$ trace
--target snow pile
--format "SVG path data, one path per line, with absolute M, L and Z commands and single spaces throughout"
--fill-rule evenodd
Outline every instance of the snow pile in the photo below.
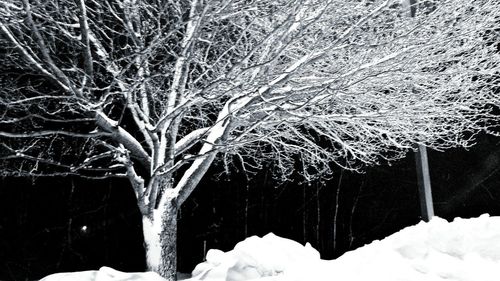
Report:
M 190 280 L 221 281 L 333 281 L 337 280 L 346 281 L 494 281 L 500 280 L 500 217 L 491 217 L 485 215 L 474 219 L 456 219 L 451 223 L 436 217 L 429 223 L 422 222 L 414 226 L 409 227 L 380 241 L 376 241 L 331 261 L 321 260 L 318 252 L 308 244 L 304 246 L 294 241 L 269 234 L 261 238 L 253 236 L 237 244 L 233 250 L 226 252 L 211 249 L 207 254 L 206 261 L 196 267 Z M 166 281 L 155 273 L 126 273 L 103 267 L 98 271 L 89 271 L 70 273 L 59 273 L 44 277 L 42 281 Z
M 409 227 L 380 241 L 376 241 L 354 251 L 347 253 L 335 260 L 327 261 L 319 259 L 318 253 L 308 245 L 305 247 L 295 242 L 269 234 L 262 238 L 251 237 L 237 244 L 234 250 L 225 253 L 217 250 L 210 250 L 207 254 L 207 261 L 198 265 L 193 272 L 192 280 L 219 281 L 242 281 L 246 280 L 287 281 L 339 280 L 346 281 L 437 281 L 441 280 L 468 281 L 500 281 L 500 217 L 491 217 L 485 215 L 474 219 L 456 219 L 451 223 L 436 217 L 429 223 L 422 222 L 414 226 Z
M 222 280 L 226 281 L 247 280 L 269 276 L 278 276 L 291 271 L 295 268 L 302 268 L 304 264 L 320 262 L 320 254 L 308 243 L 304 246 L 292 240 L 281 238 L 271 233 L 261 238 L 253 236 L 237 244 L 233 250 L 225 253 L 219 250 L 208 250 L 206 257 L 206 261 L 196 266 L 192 274 L 193 278 L 188 280 Z
M 66 273 L 58 273 L 50 275 L 40 280 L 41 281 L 126 281 L 166 281 L 157 274 L 153 272 L 137 273 L 127 273 L 115 270 L 111 268 L 107 267 L 101 267 L 98 271 L 94 270 L 78 272 Z
M 387 280 L 429 281 L 440 280 L 479 281 L 500 280 L 500 217 L 491 217 L 484 215 L 474 219 L 456 219 L 451 223 L 439 218 L 435 218 L 429 223 L 422 222 L 415 226 L 409 227 L 380 241 L 374 242 L 355 251 L 347 253 L 336 260 L 329 262 L 332 267 L 330 271 L 343 280 Z

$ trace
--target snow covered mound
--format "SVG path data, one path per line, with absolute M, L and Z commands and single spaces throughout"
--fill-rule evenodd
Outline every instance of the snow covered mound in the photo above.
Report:
M 246 280 L 279 281 L 315 281 L 319 280 L 370 281 L 494 281 L 500 280 L 500 217 L 483 216 L 472 219 L 456 219 L 451 223 L 436 217 L 429 223 L 423 222 L 405 229 L 388 237 L 347 253 L 335 260 L 327 261 L 319 259 L 318 253 L 309 246 L 304 247 L 296 242 L 269 234 L 262 238 L 251 237 L 237 244 L 235 249 L 226 253 L 213 249 L 207 253 L 207 261 L 198 265 L 193 272 L 193 280 L 220 281 L 242 281 Z
M 66 273 L 58 273 L 50 275 L 40 280 L 41 281 L 166 281 L 157 274 L 153 272 L 137 273 L 127 273 L 115 270 L 111 268 L 107 267 L 101 267 L 98 271 L 94 270 L 78 272 Z
M 236 281 L 249 280 L 269 276 L 274 276 L 281 275 L 288 271 L 292 271 L 294 267 L 302 268 L 305 263 L 316 262 L 320 262 L 320 257 L 319 252 L 312 248 L 310 244 L 302 245 L 292 240 L 282 238 L 270 233 L 263 237 L 253 236 L 237 244 L 233 250 L 225 253 L 219 250 L 208 250 L 206 257 L 206 261 L 197 265 L 192 274 L 193 278 L 187 280 Z
M 430 281 L 439 280 L 478 281 L 500 280 L 500 217 L 491 217 L 484 215 L 478 218 L 470 219 L 456 219 L 451 223 L 439 218 L 432 219 L 430 223 L 422 222 L 415 226 L 409 227 L 380 241 L 375 242 L 354 251 L 347 253 L 336 260 L 329 262 L 333 269 L 329 270 L 342 280 L 386 280 Z

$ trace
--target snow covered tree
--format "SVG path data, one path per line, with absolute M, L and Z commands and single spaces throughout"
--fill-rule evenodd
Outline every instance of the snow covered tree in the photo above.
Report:
M 432 0 L 419 2 L 414 17 L 408 19 L 407 10 L 399 1 L 383 0 L 45 0 L 8 0 L 0 3 L 0 44 L 1 48 L 0 105 L 1 170 L 3 175 L 75 175 L 94 178 L 123 177 L 129 179 L 142 215 L 148 267 L 170 280 L 175 280 L 177 211 L 216 159 L 254 170 L 271 160 L 280 178 L 286 179 L 297 166 L 306 180 L 331 172 L 332 162 L 355 171 L 362 166 L 400 158 L 417 143 L 436 149 L 471 145 L 477 132 L 490 128 L 499 119 L 491 112 L 499 102 L 491 87 L 498 79 L 500 58 L 497 51 L 500 4 L 495 1 Z

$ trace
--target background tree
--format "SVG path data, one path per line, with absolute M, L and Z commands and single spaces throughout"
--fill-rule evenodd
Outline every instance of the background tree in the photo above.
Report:
M 414 18 L 409 19 L 399 1 L 272 0 L 73 0 L 11 0 L 0 3 L 1 64 L 0 123 L 2 171 L 4 175 L 77 175 L 96 178 L 121 177 L 129 179 L 142 215 L 148 267 L 170 280 L 175 280 L 176 256 L 176 212 L 216 159 L 239 165 L 246 171 L 259 169 L 264 161 L 273 161 L 276 172 L 284 181 L 296 167 L 307 181 L 320 174 L 329 174 L 332 162 L 355 171 L 363 166 L 400 158 L 417 143 L 436 149 L 471 145 L 477 132 L 491 127 L 498 119 L 491 112 L 499 100 L 489 86 L 498 79 L 499 56 L 496 51 L 499 36 L 496 28 L 500 15 L 500 2 L 483 0 L 473 2 L 456 0 L 422 1 Z

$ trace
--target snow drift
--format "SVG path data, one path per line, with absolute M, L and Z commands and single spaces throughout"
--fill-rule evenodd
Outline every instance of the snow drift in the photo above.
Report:
M 320 253 L 308 244 L 304 246 L 292 240 L 281 238 L 271 233 L 261 238 L 253 236 L 237 244 L 233 250 L 225 253 L 219 250 L 208 250 L 206 257 L 206 261 L 197 265 L 192 274 L 193 278 L 188 280 L 248 280 L 270 276 L 278 276 L 288 272 L 292 272 L 294 268 L 303 268 L 305 264 L 309 263 L 320 262 Z
M 304 246 L 294 241 L 269 234 L 261 238 L 256 236 L 251 237 L 237 244 L 233 250 L 226 252 L 218 250 L 209 250 L 205 262 L 199 264 L 194 270 L 190 281 L 200 280 L 209 281 L 332 281 L 338 280 L 345 281 L 494 281 L 500 280 L 500 217 L 483 216 L 472 219 L 456 219 L 450 223 L 437 217 L 428 223 L 422 222 L 414 226 L 408 227 L 380 241 L 375 241 L 368 245 L 347 253 L 335 260 L 321 260 L 318 252 L 308 244 Z M 57 281 L 61 280 L 74 281 L 158 281 L 165 280 L 154 273 L 125 273 L 104 267 L 97 271 L 89 271 L 73 273 L 59 273 L 48 276 L 40 281 Z
M 58 273 L 50 275 L 40 280 L 41 281 L 166 281 L 157 274 L 153 272 L 137 273 L 129 273 L 118 271 L 108 267 L 102 267 L 98 270 L 93 270 L 78 272 Z
M 251 237 L 237 244 L 235 249 L 226 253 L 214 249 L 207 253 L 207 261 L 198 265 L 193 272 L 192 280 L 219 281 L 270 280 L 289 281 L 336 280 L 349 281 L 436 281 L 441 280 L 472 281 L 500 281 L 500 217 L 491 217 L 484 215 L 474 219 L 456 219 L 450 223 L 437 217 L 428 223 L 422 222 L 414 226 L 408 227 L 380 241 L 375 241 L 368 245 L 347 253 L 335 260 L 328 261 L 320 260 L 316 251 L 307 245 L 305 247 L 293 241 L 270 234 L 261 238 Z

